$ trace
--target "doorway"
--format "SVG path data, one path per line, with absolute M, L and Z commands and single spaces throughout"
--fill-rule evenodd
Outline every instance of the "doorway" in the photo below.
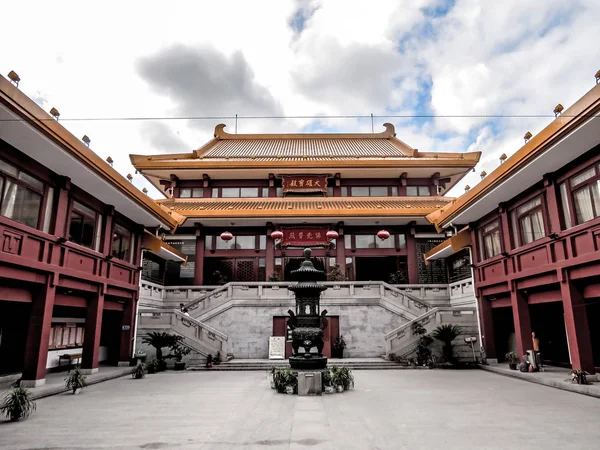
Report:
M 383 281 L 387 282 L 390 280 L 390 276 L 398 271 L 398 257 L 394 256 L 390 256 L 386 257 L 355 257 L 355 281 Z
M 553 365 L 563 366 L 570 365 L 569 349 L 566 334 L 563 305 L 562 302 L 552 302 L 550 303 L 545 303 L 529 305 L 531 325 L 532 331 L 536 333 L 536 337 L 539 339 L 541 356 L 544 362 Z
M 264 267 L 259 258 L 205 258 L 204 263 L 204 275 L 205 284 L 214 285 L 221 285 L 231 281 L 247 282 L 258 281 L 260 275 L 264 281 Z
M 286 360 L 291 356 L 293 351 L 292 347 L 291 332 L 287 325 L 288 316 L 277 316 L 273 318 L 273 336 L 286 336 L 285 355 Z M 328 325 L 324 332 L 324 342 L 323 355 L 328 358 L 331 358 L 331 345 L 339 335 L 339 316 L 328 316 Z

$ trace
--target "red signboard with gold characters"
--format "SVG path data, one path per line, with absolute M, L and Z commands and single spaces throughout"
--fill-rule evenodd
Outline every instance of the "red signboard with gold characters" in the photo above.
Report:
M 326 228 L 282 228 L 283 236 L 281 243 L 281 247 L 308 247 L 329 246 L 329 241 L 326 236 L 327 230 Z
M 327 175 L 282 175 L 282 189 L 284 194 L 291 192 L 320 192 L 327 193 Z

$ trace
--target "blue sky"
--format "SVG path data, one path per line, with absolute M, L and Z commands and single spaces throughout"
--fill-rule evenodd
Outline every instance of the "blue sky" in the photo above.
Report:
M 562 1 L 506 0 L 502 2 L 423 0 L 390 1 L 296 0 L 205 2 L 112 1 L 94 2 L 63 1 L 59 4 L 30 0 L 4 4 L 4 13 L 16 19 L 3 22 L 4 35 L 19 37 L 0 47 L 0 74 L 15 70 L 22 77 L 21 89 L 47 109 L 58 107 L 65 125 L 77 136 L 86 134 L 92 138 L 91 148 L 103 157 L 111 156 L 122 174 L 133 173 L 128 153 L 188 152 L 209 140 L 219 120 L 122 122 L 68 122 L 68 118 L 153 116 L 164 117 L 234 115 L 296 116 L 301 115 L 403 115 L 407 118 L 375 118 L 374 131 L 383 131 L 383 122 L 394 122 L 399 139 L 424 151 L 483 151 L 481 163 L 451 194 L 460 195 L 465 184 L 475 185 L 483 169 L 489 173 L 498 166 L 501 153 L 512 154 L 522 145 L 524 132 L 538 133 L 552 118 L 482 118 L 486 115 L 550 115 L 557 102 L 567 107 L 594 86 L 594 74 L 600 67 L 600 53 L 596 33 L 600 2 L 588 0 Z M 238 120 L 238 132 L 371 132 L 371 119 L 290 119 Z M 149 185 L 137 174 L 133 182 L 141 188 Z M 227 130 L 232 133 L 236 123 L 230 119 Z

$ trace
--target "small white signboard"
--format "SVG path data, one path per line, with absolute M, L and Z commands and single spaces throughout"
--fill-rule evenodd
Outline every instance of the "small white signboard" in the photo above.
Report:
M 271 336 L 269 339 L 269 359 L 285 359 L 285 336 Z

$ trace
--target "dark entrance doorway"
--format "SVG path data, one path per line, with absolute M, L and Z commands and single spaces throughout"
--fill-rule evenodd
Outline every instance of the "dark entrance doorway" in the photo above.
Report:
M 492 308 L 492 316 L 494 332 L 494 340 L 496 352 L 496 356 L 499 362 L 504 361 L 506 353 L 515 349 L 515 334 L 513 316 L 511 307 Z
M 259 274 L 260 271 L 264 272 L 264 267 L 259 267 L 259 258 L 206 258 L 204 262 L 204 280 L 205 284 L 214 285 L 220 285 L 232 281 L 258 281 L 261 274 L 264 281 L 264 273 Z
M 586 309 L 592 349 L 594 364 L 596 368 L 600 367 L 600 327 L 597 325 L 600 324 L 600 299 L 594 299 L 586 302 Z
M 306 259 L 302 258 L 285 258 L 284 277 L 284 281 L 293 281 L 292 279 L 291 272 L 300 268 L 301 263 Z M 320 258 L 312 257 L 311 260 L 315 268 L 319 270 L 327 272 L 325 265 L 325 258 Z
M 388 257 L 355 257 L 355 277 L 356 281 L 383 281 L 387 282 L 390 280 L 390 276 L 398 271 L 398 258 L 395 256 L 390 256 Z
M 328 325 L 324 332 L 324 338 L 325 344 L 323 350 L 323 355 L 328 358 L 331 358 L 331 345 L 339 336 L 339 316 L 328 316 Z M 273 336 L 286 336 L 285 357 L 286 359 L 292 356 L 291 330 L 288 329 L 287 324 L 287 317 L 283 316 L 273 317 Z
M 535 332 L 540 344 L 540 351 L 542 360 L 548 364 L 563 366 L 570 365 L 569 351 L 566 334 L 563 305 L 561 302 L 546 303 L 529 305 L 531 325 L 531 329 Z
M 23 367 L 25 352 L 25 347 L 29 322 L 31 303 L 6 301 L 0 301 L 0 374 L 5 374 L 14 373 L 22 371 Z

